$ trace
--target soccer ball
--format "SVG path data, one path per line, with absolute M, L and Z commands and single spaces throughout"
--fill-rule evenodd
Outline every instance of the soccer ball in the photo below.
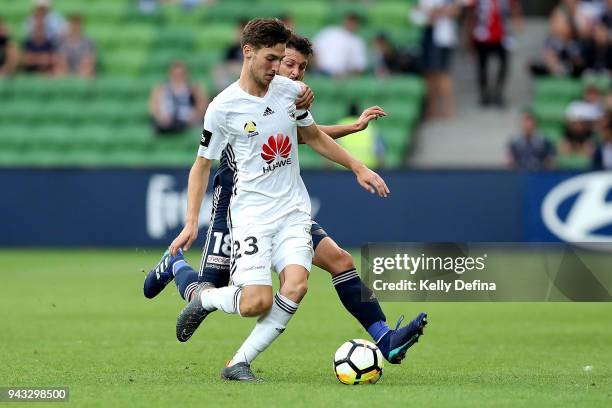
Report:
M 346 342 L 339 347 L 334 356 L 334 371 L 338 380 L 344 384 L 350 385 L 367 384 L 374 384 L 381 378 L 384 363 L 382 354 L 376 345 L 368 341 L 360 339 L 355 339 Z

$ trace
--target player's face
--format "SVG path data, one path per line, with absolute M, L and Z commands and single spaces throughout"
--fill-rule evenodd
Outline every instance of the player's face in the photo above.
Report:
M 308 59 L 300 52 L 291 48 L 286 48 L 284 57 L 282 61 L 280 67 L 279 74 L 293 80 L 297 80 L 302 81 L 304 76 L 306 68 L 308 64 Z
M 281 61 L 285 54 L 285 43 L 280 43 L 272 47 L 261 48 L 257 50 L 251 48 L 247 45 L 245 48 L 245 57 L 248 61 L 251 78 L 258 84 L 263 87 L 267 87 L 279 70 Z

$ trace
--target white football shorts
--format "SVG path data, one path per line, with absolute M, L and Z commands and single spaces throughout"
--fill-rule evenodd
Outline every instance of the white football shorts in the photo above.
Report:
M 249 224 L 231 228 L 232 244 L 232 249 L 230 267 L 231 280 L 235 286 L 260 285 L 272 285 L 271 269 L 273 268 L 279 275 L 287 265 L 293 264 L 300 265 L 310 271 L 312 263 L 313 252 L 312 239 L 310 231 L 312 222 L 307 214 L 300 212 L 294 212 L 272 223 L 266 224 Z

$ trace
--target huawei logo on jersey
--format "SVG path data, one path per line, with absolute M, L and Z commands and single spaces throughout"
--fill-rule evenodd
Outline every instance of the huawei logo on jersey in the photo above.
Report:
M 280 155 L 284 160 L 289 156 L 291 149 L 291 143 L 289 137 L 283 135 L 279 133 L 276 137 L 270 136 L 267 143 L 263 145 L 261 156 L 268 164 L 272 163 L 276 158 L 277 155 Z
M 291 158 L 289 158 L 292 146 L 289 137 L 280 133 L 275 136 L 270 136 L 266 144 L 263 145 L 262 149 L 261 158 L 269 165 L 263 168 L 264 173 L 275 170 L 277 168 L 291 163 Z M 281 160 L 272 165 L 272 163 L 277 159 L 280 155 Z

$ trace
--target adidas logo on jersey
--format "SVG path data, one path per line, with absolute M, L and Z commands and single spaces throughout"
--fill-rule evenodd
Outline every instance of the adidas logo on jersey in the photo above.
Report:
M 280 133 L 275 136 L 270 136 L 266 144 L 263 145 L 262 149 L 261 158 L 269 165 L 263 168 L 264 174 L 271 171 L 275 170 L 276 168 L 291 164 L 292 162 L 290 156 L 292 146 L 289 137 Z M 280 157 L 282 159 L 273 164 L 272 163 L 279 158 Z
M 275 113 L 270 107 L 266 107 L 266 108 L 263 114 L 264 118 L 266 116 L 268 116 Z

